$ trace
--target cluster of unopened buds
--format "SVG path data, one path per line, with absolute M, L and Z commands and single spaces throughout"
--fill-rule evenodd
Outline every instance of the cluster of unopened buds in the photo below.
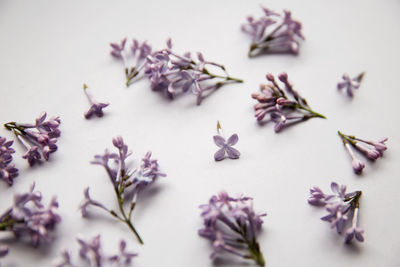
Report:
M 61 217 L 55 212 L 58 207 L 58 203 L 54 196 L 46 208 L 42 202 L 42 194 L 38 191 L 34 191 L 34 183 L 32 185 L 27 193 L 17 194 L 14 197 L 14 202 L 0 217 L 0 231 L 9 232 L 13 233 L 17 239 L 21 239 L 30 238 L 31 244 L 35 247 L 39 245 L 41 240 L 48 242 L 52 242 L 51 231 L 61 221 Z M 3 245 L 0 249 L 0 254 L 6 255 L 8 251 L 8 247 Z
M 86 240 L 81 237 L 78 237 L 77 240 L 80 247 L 79 251 L 79 255 L 81 260 L 79 265 L 73 263 L 71 252 L 64 250 L 61 255 L 61 258 L 55 261 L 55 266 L 60 267 L 75 267 L 82 266 L 93 267 L 116 266 L 114 267 L 130 266 L 132 262 L 132 258 L 136 257 L 139 254 L 126 251 L 126 242 L 123 240 L 120 241 L 119 246 L 119 252 L 115 254 L 108 255 L 103 252 L 101 241 L 101 237 L 102 236 L 98 235 L 93 238 L 89 240 Z
M 290 11 L 284 10 L 282 15 L 264 7 L 261 7 L 265 15 L 256 20 L 253 16 L 247 16 L 247 23 L 242 25 L 242 31 L 249 35 L 252 39 L 248 55 L 249 57 L 260 54 L 267 53 L 287 53 L 298 54 L 299 48 L 299 41 L 305 39 L 301 31 L 302 27 L 301 23 L 293 19 Z
M 365 165 L 354 153 L 352 147 L 356 148 L 359 151 L 367 157 L 368 159 L 373 161 L 383 156 L 383 152 L 388 149 L 385 143 L 389 138 L 384 138 L 379 141 L 364 140 L 356 137 L 352 135 L 348 135 L 341 133 L 343 132 L 338 131 L 338 133 L 343 142 L 343 143 L 349 154 L 352 160 L 353 171 L 357 174 L 361 174 L 365 166 Z
M 349 75 L 345 73 L 342 77 L 343 81 L 337 84 L 338 91 L 339 90 L 346 89 L 346 92 L 349 97 L 353 97 L 354 94 L 353 91 L 359 88 L 362 80 L 365 74 L 364 71 L 357 76 L 351 79 Z
M 252 198 L 243 196 L 236 198 L 229 196 L 224 190 L 217 195 L 212 196 L 208 203 L 200 206 L 202 210 L 201 215 L 203 219 L 204 227 L 197 231 L 199 235 L 210 240 L 213 246 L 213 251 L 210 256 L 213 260 L 219 253 L 229 253 L 247 260 L 253 260 L 258 266 L 265 266 L 265 261 L 259 245 L 257 241 L 257 236 L 261 229 L 263 221 L 262 217 L 267 215 L 265 213 L 261 214 L 256 214 L 253 208 Z
M 59 128 L 61 122 L 60 117 L 53 117 L 47 120 L 46 121 L 47 114 L 44 112 L 36 119 L 34 124 L 28 123 L 9 122 L 4 125 L 7 129 L 13 132 L 18 140 L 26 150 L 22 157 L 27 160 L 30 166 L 40 163 L 43 159 L 47 161 L 49 160 L 51 154 L 57 151 L 57 138 L 60 137 L 61 132 Z
M 346 193 L 346 186 L 331 182 L 331 189 L 334 194 L 325 194 L 319 187 L 315 186 L 310 189 L 310 196 L 308 200 L 309 204 L 316 206 L 324 206 L 328 214 L 320 219 L 328 222 L 331 224 L 331 228 L 335 228 L 338 234 L 345 232 L 345 243 L 349 244 L 354 238 L 359 242 L 363 242 L 364 240 L 363 234 L 364 230 L 358 227 L 359 202 L 362 192 L 360 191 L 355 191 L 350 193 Z
M 133 225 L 131 219 L 133 210 L 135 208 L 138 195 L 146 188 L 155 182 L 156 179 L 160 176 L 165 176 L 165 174 L 160 171 L 158 161 L 151 158 L 151 152 L 147 152 L 141 161 L 141 165 L 136 168 L 131 168 L 127 159 L 132 153 L 128 151 L 128 147 L 124 142 L 122 137 L 116 137 L 112 140 L 114 147 L 118 149 L 118 153 L 109 152 L 107 148 L 103 155 L 96 155 L 91 163 L 103 166 L 107 173 L 114 190 L 117 199 L 119 212 L 109 209 L 98 201 L 91 198 L 89 194 L 89 188 L 86 188 L 84 192 L 84 199 L 80 207 L 82 216 L 86 218 L 88 214 L 87 209 L 90 206 L 94 206 L 104 210 L 123 223 L 131 230 L 141 244 L 143 244 L 143 241 Z
M 282 73 L 277 76 L 285 88 L 283 90 L 280 85 L 279 85 L 272 74 L 267 74 L 266 77 L 270 84 L 262 84 L 260 87 L 260 93 L 253 93 L 251 97 L 255 99 L 259 102 L 254 106 L 255 112 L 255 116 L 258 122 L 261 122 L 268 113 L 270 116 L 270 120 L 275 123 L 274 131 L 277 132 L 281 131 L 285 126 L 302 121 L 317 117 L 322 118 L 326 118 L 325 116 L 312 110 L 305 99 L 296 91 L 294 90 L 292 85 L 288 80 L 288 76 L 286 73 Z M 289 98 L 291 95 L 292 99 Z
M 13 183 L 13 179 L 18 176 L 18 170 L 12 162 L 12 158 L 13 160 L 12 154 L 16 152 L 15 151 L 11 146 L 12 146 L 13 142 L 12 140 L 6 140 L 6 138 L 0 136 L 0 178 L 7 182 L 10 185 L 14 184 Z
M 126 67 L 127 85 L 144 70 L 143 74 L 150 80 L 152 91 L 162 91 L 168 98 L 173 99 L 176 95 L 183 94 L 190 92 L 197 97 L 197 104 L 200 105 L 203 99 L 211 93 L 218 89 L 223 85 L 230 83 L 243 82 L 241 79 L 234 78 L 229 75 L 223 65 L 213 62 L 205 60 L 201 53 L 197 53 L 197 60 L 192 57 L 190 52 L 186 52 L 184 55 L 180 55 L 172 50 L 172 43 L 170 38 L 166 43 L 166 48 L 151 53 L 151 48 L 145 42 L 141 44 L 135 40 L 131 49 L 133 54 L 137 53 L 134 66 L 132 67 Z M 126 39 L 124 39 L 120 45 L 112 43 L 112 48 L 111 55 L 124 61 L 127 62 L 125 54 L 125 47 Z M 212 73 L 211 69 L 216 71 L 220 74 Z

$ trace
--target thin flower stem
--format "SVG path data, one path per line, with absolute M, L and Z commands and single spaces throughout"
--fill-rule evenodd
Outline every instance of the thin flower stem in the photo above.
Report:
M 298 108 L 309 112 L 315 116 L 313 117 L 319 117 L 325 119 L 326 119 L 326 116 L 323 115 L 310 109 L 310 108 L 305 107 L 299 104 L 295 106 L 297 106 L 297 108 Z

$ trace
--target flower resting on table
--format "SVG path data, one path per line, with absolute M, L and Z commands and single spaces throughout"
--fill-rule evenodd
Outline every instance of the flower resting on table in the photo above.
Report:
M 344 88 L 346 89 L 346 92 L 349 97 L 353 97 L 354 96 L 353 92 L 354 90 L 359 88 L 362 80 L 365 74 L 365 72 L 362 72 L 357 76 L 351 79 L 349 75 L 345 73 L 342 77 L 343 81 L 337 84 L 338 91 Z
M 139 254 L 126 251 L 126 242 L 123 240 L 120 241 L 119 246 L 119 252 L 115 254 L 108 255 L 103 252 L 101 244 L 101 237 L 99 234 L 90 240 L 86 240 L 81 237 L 76 238 L 80 246 L 79 255 L 82 260 L 82 263 L 78 265 L 72 264 L 71 253 L 66 250 L 62 252 L 61 258 L 57 260 L 56 267 L 71 267 L 84 266 L 91 267 L 114 266 L 131 266 L 132 258 L 137 256 Z
M 199 235 L 212 241 L 213 247 L 213 251 L 210 256 L 213 260 L 219 254 L 225 252 L 238 256 L 244 259 L 254 260 L 260 266 L 265 266 L 265 261 L 256 238 L 261 228 L 263 222 L 262 217 L 267 214 L 256 214 L 253 209 L 252 198 L 241 196 L 237 198 L 230 197 L 224 190 L 217 195 L 211 197 L 208 204 L 201 205 L 202 212 L 201 215 L 203 219 L 204 227 L 198 231 Z
M 58 203 L 54 196 L 46 208 L 42 202 L 42 194 L 38 191 L 34 191 L 34 183 L 32 185 L 27 193 L 17 194 L 14 197 L 14 204 L 4 212 L 0 217 L 0 231 L 12 232 L 16 238 L 22 238 L 30 237 L 31 244 L 36 247 L 40 244 L 41 240 L 48 242 L 52 242 L 51 232 L 61 220 L 61 217 L 55 212 L 58 207 Z
M 103 109 L 109 105 L 109 103 L 103 103 L 95 101 L 95 100 L 91 94 L 87 92 L 88 85 L 84 84 L 83 87 L 85 93 L 91 105 L 89 109 L 84 115 L 86 119 L 89 119 L 94 115 L 98 117 L 103 117 L 104 113 L 103 114 Z
M 284 10 L 284 14 L 281 15 L 267 8 L 261 7 L 265 15 L 255 20 L 253 16 L 247 17 L 247 23 L 242 25 L 241 30 L 252 37 L 252 43 L 250 47 L 248 55 L 250 57 L 264 53 L 287 53 L 298 54 L 299 50 L 299 41 L 305 39 L 301 31 L 302 26 L 301 23 L 291 18 L 291 12 Z
M 13 142 L 12 140 L 6 140 L 6 138 L 0 136 L 0 178 L 7 182 L 10 186 L 13 185 L 13 179 L 18 176 L 18 170 L 15 166 L 15 164 L 11 163 L 13 159 L 12 154 L 16 152 L 15 151 L 11 146 L 12 146 Z
M 231 146 L 235 145 L 238 141 L 238 136 L 236 133 L 230 136 L 226 142 L 225 138 L 222 135 L 222 129 L 220 124 L 218 120 L 217 125 L 217 129 L 218 135 L 213 136 L 214 142 L 220 149 L 214 154 L 214 157 L 215 161 L 220 161 L 226 158 L 226 154 L 229 158 L 234 159 L 238 159 L 240 156 L 240 152 L 236 149 Z
M 385 143 L 389 138 L 383 138 L 379 141 L 364 140 L 356 137 L 352 135 L 348 135 L 341 133 L 343 132 L 338 131 L 338 134 L 342 140 L 344 145 L 348 152 L 352 160 L 353 171 L 357 174 L 361 174 L 365 166 L 365 165 L 361 160 L 357 158 L 352 149 L 352 147 L 356 148 L 360 152 L 369 159 L 373 161 L 383 156 L 383 152 L 388 149 Z
M 114 211 L 107 208 L 98 201 L 92 199 L 89 194 L 89 188 L 86 188 L 84 192 L 84 199 L 80 207 L 82 216 L 84 217 L 88 216 L 87 209 L 90 206 L 94 206 L 104 210 L 120 221 L 127 225 L 137 238 L 142 245 L 144 243 L 132 223 L 131 219 L 132 213 L 136 205 L 137 198 L 140 193 L 151 184 L 160 176 L 165 176 L 165 174 L 160 171 L 157 160 L 151 158 L 151 152 L 147 152 L 141 161 L 141 165 L 134 169 L 133 169 L 128 166 L 127 158 L 132 154 L 128 150 L 128 148 L 121 137 L 116 137 L 112 139 L 114 147 L 118 149 L 118 153 L 113 153 L 106 150 L 103 155 L 96 155 L 91 163 L 103 166 L 108 174 L 110 181 L 113 186 L 117 200 L 119 209 L 119 212 Z
M 58 129 L 61 122 L 60 117 L 53 117 L 47 120 L 46 121 L 47 114 L 44 112 L 35 120 L 35 124 L 10 122 L 4 125 L 7 129 L 13 132 L 20 143 L 27 150 L 22 157 L 27 160 L 30 166 L 40 163 L 43 159 L 47 161 L 49 160 L 51 154 L 57 151 L 57 138 L 60 137 L 61 131 Z
M 331 182 L 331 189 L 333 194 L 329 195 L 324 193 L 319 187 L 315 186 L 310 189 L 310 196 L 308 200 L 309 204 L 316 206 L 324 206 L 328 214 L 320 219 L 328 222 L 331 224 L 331 228 L 335 228 L 338 234 L 345 233 L 345 243 L 349 244 L 354 238 L 359 242 L 363 242 L 364 240 L 363 234 L 364 230 L 358 227 L 359 202 L 362 192 L 360 191 L 355 191 L 350 193 L 346 193 L 346 186 L 344 185 L 339 186 L 336 182 Z
M 266 77 L 270 84 L 262 84 L 260 87 L 260 93 L 253 93 L 251 97 L 255 99 L 259 102 L 254 106 L 255 112 L 255 116 L 258 122 L 261 122 L 268 113 L 270 116 L 270 120 L 274 122 L 275 126 L 274 128 L 275 132 L 280 132 L 285 126 L 302 121 L 317 117 L 320 118 L 327 118 L 325 116 L 312 110 L 305 99 L 300 96 L 298 92 L 294 90 L 292 85 L 288 80 L 288 76 L 286 73 L 282 73 L 277 76 L 284 86 L 284 91 L 279 85 L 272 74 L 267 74 Z M 292 95 L 292 99 L 288 98 Z

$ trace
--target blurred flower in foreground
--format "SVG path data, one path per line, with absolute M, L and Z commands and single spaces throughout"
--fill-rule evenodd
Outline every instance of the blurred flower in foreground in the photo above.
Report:
M 340 90 L 344 88 L 346 89 L 346 92 L 349 97 L 353 97 L 354 94 L 353 93 L 354 90 L 359 88 L 362 80 L 365 74 L 365 72 L 362 72 L 357 76 L 353 78 L 349 78 L 351 77 L 347 74 L 346 73 L 342 75 L 343 82 L 338 83 L 337 86 L 338 90 Z
M 214 142 L 220 149 L 214 154 L 214 157 L 215 161 L 220 161 L 226 158 L 226 153 L 229 158 L 234 159 L 238 159 L 240 155 L 240 152 L 236 149 L 231 146 L 235 145 L 238 141 L 238 136 L 236 133 L 230 136 L 226 142 L 225 138 L 222 135 L 222 129 L 220 124 L 218 120 L 217 125 L 217 129 L 218 135 L 213 136 Z
M 11 147 L 14 141 L 10 140 L 6 140 L 6 138 L 0 136 L 0 178 L 7 182 L 10 186 L 13 184 L 13 180 L 17 175 L 18 177 L 18 170 L 13 163 L 11 163 L 13 158 L 12 155 L 16 151 Z
M 250 57 L 264 53 L 287 53 L 298 54 L 299 48 L 299 41 L 305 39 L 301 31 L 302 26 L 301 23 L 293 19 L 290 11 L 284 10 L 283 15 L 281 15 L 267 8 L 261 7 L 265 15 L 256 20 L 253 16 L 247 17 L 247 23 L 242 25 L 241 30 L 252 37 L 252 43 L 249 50 L 249 57 Z
M 356 157 L 352 149 L 353 146 L 355 148 L 363 154 L 370 160 L 375 160 L 383 156 L 383 152 L 388 149 L 385 143 L 389 138 L 383 138 L 379 141 L 363 140 L 351 135 L 347 135 L 342 133 L 343 132 L 337 131 L 342 140 L 345 147 L 351 156 L 353 169 L 356 174 L 361 174 L 365 164 Z
M 85 93 L 90 103 L 90 108 L 84 115 L 86 119 L 90 119 L 93 115 L 96 115 L 98 117 L 102 117 L 104 114 L 102 109 L 108 106 L 110 104 L 108 103 L 101 103 L 94 100 L 93 96 L 89 93 L 87 91 L 88 86 L 85 84 L 84 83 L 83 88 Z
M 265 213 L 261 214 L 256 214 L 253 209 L 252 198 L 241 196 L 237 198 L 230 197 L 224 190 L 217 195 L 212 196 L 208 204 L 201 205 L 202 212 L 201 214 L 204 223 L 204 227 L 198 231 L 199 235 L 212 241 L 213 251 L 210 256 L 213 260 L 218 254 L 226 252 L 240 257 L 246 259 L 254 260 L 259 266 L 265 266 L 265 261 L 256 238 L 261 229 L 263 221 L 262 217 L 267 215 Z
M 89 188 L 86 188 L 84 192 L 84 199 L 80 206 L 82 216 L 85 217 L 88 215 L 87 208 L 90 206 L 94 206 L 104 210 L 123 223 L 127 225 L 137 238 L 142 245 L 144 243 L 132 223 L 131 219 L 132 213 L 136 205 L 138 195 L 146 188 L 153 183 L 160 176 L 166 176 L 159 169 L 158 161 L 154 159 L 151 159 L 151 152 L 147 152 L 141 161 L 141 165 L 133 169 L 128 166 L 127 158 L 131 155 L 131 153 L 121 137 L 115 137 L 112 141 L 115 148 L 118 148 L 118 153 L 114 153 L 110 152 L 106 149 L 103 155 L 95 155 L 94 159 L 91 163 L 103 166 L 108 174 L 111 183 L 114 189 L 118 204 L 119 212 L 114 211 L 107 208 L 98 201 L 92 199 L 89 194 Z
M 350 193 L 346 193 L 346 186 L 332 182 L 331 185 L 332 195 L 325 194 L 319 187 L 315 186 L 310 189 L 310 196 L 308 200 L 309 204 L 316 206 L 324 206 L 328 214 L 320 219 L 331 223 L 331 228 L 335 228 L 338 234 L 345 232 L 345 243 L 350 243 L 355 238 L 358 242 L 363 242 L 364 240 L 363 234 L 364 230 L 358 227 L 359 202 L 362 192 L 360 191 L 355 191 Z

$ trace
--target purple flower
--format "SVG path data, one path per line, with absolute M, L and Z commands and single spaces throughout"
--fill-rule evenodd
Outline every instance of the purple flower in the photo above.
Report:
M 300 22 L 292 19 L 291 12 L 284 10 L 283 15 L 277 13 L 261 6 L 265 15 L 256 20 L 253 16 L 247 17 L 247 21 L 241 28 L 243 32 L 249 35 L 252 39 L 252 43 L 250 47 L 249 54 L 250 57 L 262 53 L 287 53 L 298 54 L 299 48 L 299 41 L 305 39 L 301 31 L 302 26 Z
M 361 174 L 365 166 L 365 164 L 356 157 L 351 147 L 353 147 L 363 154 L 370 160 L 375 160 L 383 156 L 383 152 L 388 148 L 385 143 L 389 138 L 384 138 L 377 142 L 366 140 L 361 139 L 351 135 L 342 134 L 339 130 L 338 133 L 342 140 L 344 145 L 350 156 L 352 160 L 353 171 L 357 174 Z
M 14 204 L 4 212 L 0 217 L 0 231 L 11 231 L 17 238 L 19 237 L 23 238 L 29 235 L 32 245 L 37 246 L 39 245 L 41 240 L 48 242 L 52 242 L 51 232 L 61 220 L 60 216 L 55 212 L 58 207 L 58 203 L 54 197 L 52 199 L 46 208 L 42 203 L 42 196 L 40 192 L 34 191 L 34 183 L 28 192 L 23 194 L 16 194 L 14 197 Z
M 338 83 L 337 86 L 338 90 L 345 88 L 348 96 L 352 98 L 354 94 L 353 93 L 354 90 L 359 88 L 362 80 L 365 74 L 364 71 L 357 76 L 353 78 L 349 78 L 351 77 L 347 74 L 343 74 L 342 78 L 343 80 L 343 82 Z
M 141 165 L 135 168 L 131 168 L 128 158 L 131 154 L 122 137 L 119 136 L 112 139 L 112 143 L 119 153 L 111 153 L 107 149 L 103 155 L 95 155 L 94 160 L 90 163 L 103 166 L 108 174 L 110 181 L 113 186 L 119 207 L 119 213 L 116 212 L 107 208 L 98 201 L 93 200 L 89 195 L 89 189 L 85 188 L 84 195 L 85 197 L 80 206 L 82 216 L 87 216 L 87 208 L 90 206 L 96 206 L 106 211 L 114 217 L 125 223 L 137 238 L 140 243 L 144 243 L 143 242 L 136 230 L 131 221 L 131 215 L 136 205 L 137 195 L 150 185 L 160 176 L 167 176 L 159 170 L 158 161 L 151 158 L 152 154 L 148 151 L 144 157 L 143 156 Z M 125 206 L 129 203 L 128 207 Z
M 107 107 L 109 104 L 110 103 L 103 103 L 95 101 L 93 97 L 90 93 L 87 92 L 87 88 L 88 88 L 86 84 L 84 84 L 83 89 L 84 87 L 84 91 L 91 105 L 89 109 L 84 115 L 86 119 L 89 119 L 94 115 L 98 116 L 96 117 L 101 117 L 104 115 L 103 110 L 103 108 Z
M 18 177 L 18 170 L 13 163 L 11 163 L 13 158 L 12 155 L 16 151 L 11 147 L 14 141 L 10 140 L 6 141 L 6 138 L 0 136 L 0 178 L 4 180 L 6 182 L 11 186 L 13 184 L 13 180 L 17 175 Z
M 8 246 L 6 245 L 0 245 L 0 258 L 4 257 L 8 254 L 9 250 Z
M 270 116 L 270 120 L 275 123 L 274 129 L 276 133 L 280 132 L 286 126 L 315 117 L 326 118 L 326 117 L 312 110 L 305 99 L 296 91 L 294 90 L 292 84 L 289 82 L 287 73 L 282 73 L 277 76 L 283 85 L 284 89 L 279 85 L 272 74 L 267 74 L 266 77 L 269 82 L 268 84 L 262 84 L 260 87 L 260 93 L 253 93 L 251 97 L 255 99 L 259 102 L 254 107 L 256 120 L 261 123 L 268 113 Z M 292 99 L 287 96 L 286 93 L 290 95 Z
M 238 135 L 234 134 L 229 137 L 227 141 L 226 141 L 224 137 L 222 137 L 222 130 L 219 120 L 217 123 L 217 129 L 218 135 L 213 136 L 214 142 L 220 149 L 214 154 L 214 157 L 215 161 L 220 161 L 226 158 L 226 153 L 230 159 L 238 159 L 240 156 L 240 152 L 236 149 L 231 146 L 235 145 L 238 141 Z
M 349 216 L 352 216 L 352 225 L 345 232 L 345 243 L 349 243 L 356 235 L 356 239 L 361 242 L 364 240 L 362 236 L 363 230 L 357 227 L 359 207 L 359 200 L 361 196 L 361 191 L 355 191 L 350 193 L 346 193 L 346 186 L 344 185 L 339 186 L 336 182 L 331 182 L 332 195 L 324 194 L 320 188 L 315 186 L 310 189 L 310 196 L 308 200 L 309 204 L 316 206 L 324 206 L 328 214 L 321 218 L 321 220 L 329 222 L 332 228 L 335 228 L 338 234 L 342 234 L 349 221 Z
M 202 211 L 201 215 L 204 223 L 204 227 L 198 231 L 199 235 L 212 241 L 214 250 L 209 257 L 214 258 L 221 252 L 227 252 L 245 259 L 252 259 L 260 266 L 264 266 L 265 262 L 256 237 L 260 230 L 263 222 L 262 217 L 267 214 L 256 214 L 253 209 L 252 198 L 240 196 L 236 198 L 230 197 L 225 191 L 221 191 L 218 196 L 215 195 L 211 197 L 208 204 L 200 205 Z

